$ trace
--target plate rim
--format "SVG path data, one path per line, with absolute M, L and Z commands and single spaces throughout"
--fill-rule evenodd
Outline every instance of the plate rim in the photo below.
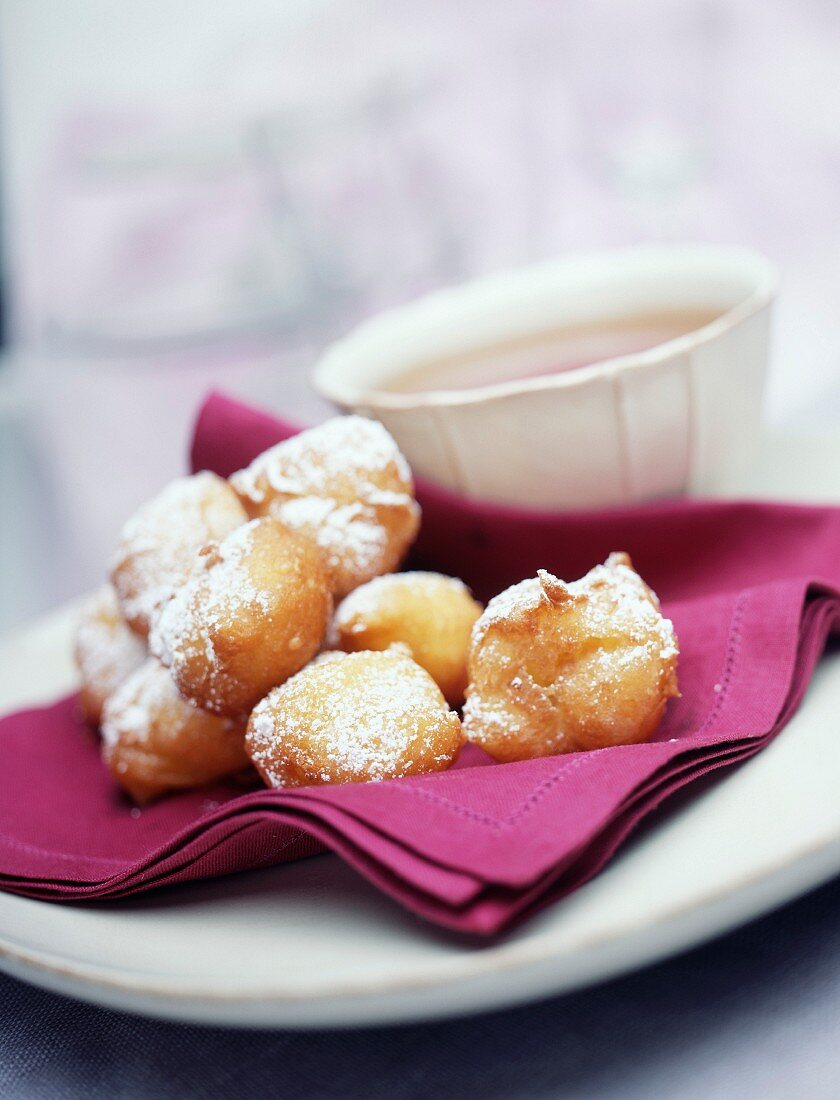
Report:
M 791 901 L 840 873 L 840 834 L 827 828 L 819 838 L 774 861 L 767 861 L 735 886 L 708 890 L 699 899 L 678 903 L 623 926 L 619 932 L 584 935 L 572 950 L 558 950 L 550 935 L 506 942 L 503 937 L 458 956 L 448 956 L 445 976 L 435 967 L 423 973 L 374 980 L 348 979 L 329 988 L 291 989 L 276 982 L 239 991 L 210 982 L 169 982 L 158 973 L 85 963 L 60 953 L 26 946 L 0 928 L 0 970 L 44 988 L 127 1011 L 167 1019 L 255 1027 L 315 1028 L 385 1025 L 493 1011 L 597 984 L 703 944 Z M 26 640 L 36 640 L 40 632 L 68 631 L 81 601 L 71 601 L 0 643 L 0 658 Z M 60 903 L 29 898 L 8 891 L 4 897 L 29 905 L 51 905 L 58 913 L 65 907 Z M 516 976 L 517 981 L 505 983 L 481 997 L 483 985 L 498 979 L 500 975 Z M 424 1004 L 425 997 L 447 1001 L 446 1006 Z
M 491 1012 L 595 986 L 702 945 L 792 901 L 840 873 L 840 836 L 830 836 L 769 868 L 762 869 L 734 889 L 709 890 L 700 904 L 675 906 L 653 919 L 636 922 L 629 933 L 588 937 L 572 952 L 552 951 L 550 939 L 516 941 L 493 954 L 495 944 L 471 954 L 468 959 L 492 959 L 492 965 L 463 966 L 465 959 L 447 961 L 453 971 L 445 977 L 418 975 L 372 984 L 361 982 L 315 991 L 294 991 L 274 985 L 242 992 L 194 984 L 156 985 L 151 973 L 78 963 L 63 955 L 22 947 L 0 933 L 0 970 L 34 984 L 93 1003 L 157 1018 L 248 1027 L 303 1029 L 386 1025 Z M 425 1008 L 422 1003 L 399 1004 L 399 998 L 451 990 L 458 995 L 445 1010 Z M 529 978 L 517 987 L 507 986 L 479 1001 L 483 984 L 506 973 Z M 565 975 L 552 968 L 572 960 L 576 963 Z M 793 867 L 800 871 L 793 886 L 789 873 Z M 24 898 L 40 906 L 57 904 Z M 234 1013 L 213 1010 L 236 1009 Z

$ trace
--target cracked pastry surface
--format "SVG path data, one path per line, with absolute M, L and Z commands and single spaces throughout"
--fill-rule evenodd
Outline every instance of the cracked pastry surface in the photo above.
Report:
M 672 624 L 661 615 L 658 598 L 635 571 L 627 554 L 615 553 L 579 580 L 567 584 L 545 571 L 510 588 L 491 600 L 473 630 L 469 661 L 470 680 L 463 715 L 465 735 L 501 762 L 648 740 L 661 722 L 668 699 L 678 694 L 676 670 L 678 647 Z

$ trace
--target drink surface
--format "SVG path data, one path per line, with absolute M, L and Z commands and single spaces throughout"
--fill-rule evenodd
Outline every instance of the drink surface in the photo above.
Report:
M 466 355 L 450 357 L 410 368 L 377 387 L 387 392 L 408 394 L 445 390 L 460 390 L 571 371 L 611 358 L 644 351 L 703 327 L 718 317 L 718 312 L 681 310 L 638 315 L 578 325 L 530 337 L 516 338 L 488 349 L 486 354 L 473 351 Z M 547 363 L 544 348 L 551 347 L 550 359 Z

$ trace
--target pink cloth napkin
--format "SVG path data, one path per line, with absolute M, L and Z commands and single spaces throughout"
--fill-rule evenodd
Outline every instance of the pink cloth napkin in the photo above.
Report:
M 671 703 L 664 723 L 652 743 L 502 765 L 469 747 L 449 773 L 373 784 L 243 793 L 229 785 L 171 797 L 138 811 L 118 792 L 99 760 L 96 737 L 79 722 L 73 697 L 0 720 L 0 886 L 52 901 L 115 898 L 164 885 L 283 862 L 330 848 L 403 905 L 437 924 L 483 936 L 496 933 L 594 876 L 638 823 L 669 795 L 711 771 L 744 760 L 776 736 L 799 704 L 830 632 L 840 621 L 840 509 L 754 503 L 678 501 L 598 513 L 542 514 L 465 501 L 426 484 L 420 487 L 425 522 L 410 564 L 461 575 L 483 599 L 543 567 L 572 579 L 616 549 L 625 549 L 660 596 L 681 640 L 680 698 Z M 192 465 L 227 475 L 296 429 L 265 413 L 213 394 L 200 412 L 192 450 Z

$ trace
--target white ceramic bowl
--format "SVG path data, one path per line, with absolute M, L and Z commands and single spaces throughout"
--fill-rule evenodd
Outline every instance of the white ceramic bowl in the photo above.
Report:
M 372 319 L 328 349 L 313 373 L 316 389 L 339 405 L 380 419 L 394 435 L 416 473 L 470 497 L 541 507 L 597 507 L 672 495 L 726 492 L 748 467 L 759 436 L 771 308 L 777 281 L 774 267 L 757 253 L 733 247 L 689 245 L 642 247 L 570 257 L 445 290 Z M 669 314 L 702 316 L 699 328 L 641 351 L 618 355 L 611 349 L 623 324 L 634 322 L 639 340 L 655 338 L 656 318 Z M 575 338 L 588 365 L 550 373 Z M 438 387 L 420 392 L 396 392 L 408 375 L 416 380 L 420 371 Z M 646 334 L 637 327 L 639 318 L 649 318 Z

